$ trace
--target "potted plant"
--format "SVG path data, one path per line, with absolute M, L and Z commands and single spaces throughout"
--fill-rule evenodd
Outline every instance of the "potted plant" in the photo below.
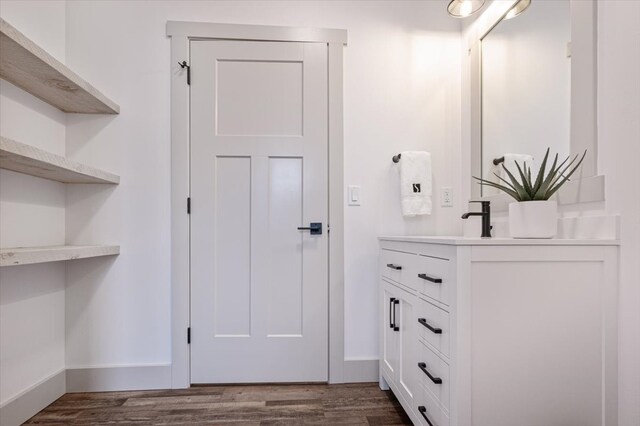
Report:
M 480 184 L 496 188 L 513 197 L 517 201 L 509 204 L 509 226 L 511 236 L 515 238 L 553 238 L 557 232 L 557 202 L 550 199 L 569 179 L 578 169 L 585 157 L 586 150 L 578 160 L 579 154 L 572 158 L 569 156 L 558 165 L 558 154 L 556 154 L 553 163 L 545 176 L 550 149 L 548 147 L 535 181 L 532 179 L 531 168 L 525 163 L 521 166 L 516 162 L 519 180 L 502 164 L 504 170 L 510 181 L 507 181 L 494 172 L 494 174 L 501 182 L 495 182 L 473 176 Z

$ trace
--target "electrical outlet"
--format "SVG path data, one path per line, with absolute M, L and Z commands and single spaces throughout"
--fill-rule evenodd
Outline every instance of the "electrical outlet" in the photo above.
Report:
M 453 192 L 451 187 L 442 187 L 441 190 L 441 206 L 444 207 L 453 207 Z

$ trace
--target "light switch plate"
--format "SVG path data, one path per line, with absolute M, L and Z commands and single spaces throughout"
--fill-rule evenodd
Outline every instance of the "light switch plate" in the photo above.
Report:
M 451 187 L 442 187 L 441 190 L 441 206 L 444 207 L 453 207 L 453 192 Z
M 358 185 L 349 185 L 348 188 L 348 205 L 353 206 L 360 206 L 361 200 L 361 187 Z

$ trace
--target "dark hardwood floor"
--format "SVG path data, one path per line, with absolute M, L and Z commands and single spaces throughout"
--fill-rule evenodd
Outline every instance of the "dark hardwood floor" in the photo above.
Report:
M 375 383 L 334 385 L 315 384 L 299 385 L 248 385 L 201 386 L 180 390 L 139 391 L 66 394 L 29 420 L 26 424 L 71 425 L 97 425 L 106 424 L 129 425 L 172 425 L 176 424 L 237 425 L 385 425 L 412 424 L 391 392 L 382 392 Z

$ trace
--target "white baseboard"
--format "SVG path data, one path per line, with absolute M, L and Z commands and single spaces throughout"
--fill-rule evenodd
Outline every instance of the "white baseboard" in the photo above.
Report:
M 9 426 L 20 425 L 53 402 L 64 394 L 66 389 L 65 378 L 65 369 L 62 369 L 30 387 L 25 391 L 3 403 L 0 407 L 0 425 L 5 426 Z
M 378 382 L 379 378 L 379 360 L 375 359 L 351 359 L 344 361 L 344 383 L 373 382 Z
M 69 393 L 80 392 L 90 392 L 136 390 L 165 389 L 171 388 L 171 364 L 163 364 L 161 365 L 119 366 L 109 367 L 73 368 L 66 368 L 66 391 Z

